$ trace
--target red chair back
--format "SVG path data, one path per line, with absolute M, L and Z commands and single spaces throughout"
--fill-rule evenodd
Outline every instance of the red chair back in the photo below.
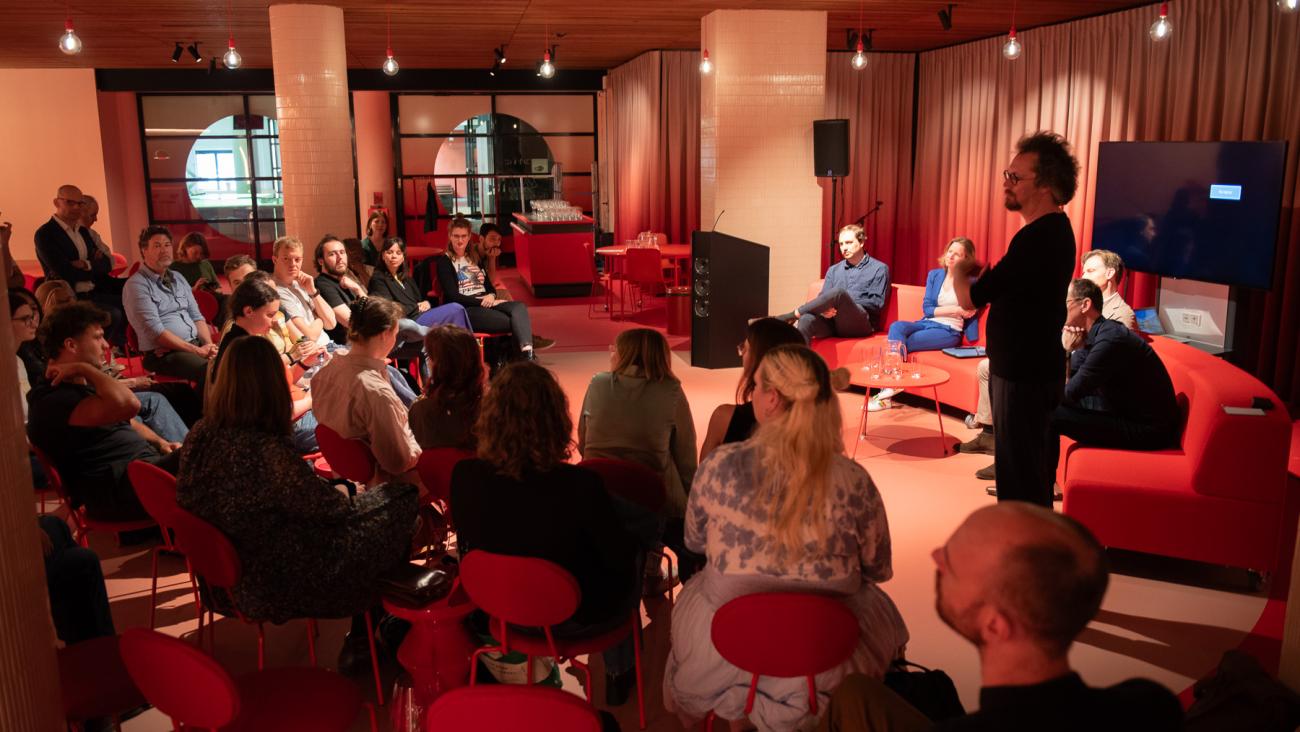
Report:
M 217 316 L 219 308 L 218 302 L 215 296 L 209 291 L 200 289 L 193 292 L 193 294 L 201 314 L 206 322 L 211 326 Z
M 445 730 L 476 730 L 480 732 L 598 732 L 603 728 L 596 710 L 577 696 L 558 689 L 539 686 L 501 685 L 483 685 L 456 689 L 440 696 L 428 711 L 426 729 L 430 732 L 441 732 Z
M 154 465 L 143 461 L 131 461 L 127 469 L 130 482 L 138 498 L 148 514 L 162 529 L 165 544 L 170 547 L 171 542 L 169 529 L 172 525 L 172 518 L 178 509 L 176 479 L 173 475 Z
M 450 501 L 450 482 L 453 469 L 461 460 L 474 457 L 475 453 L 466 449 L 444 447 L 426 450 L 421 453 L 416 469 L 422 483 L 432 498 L 446 502 Z
M 121 275 L 126 269 L 128 265 L 128 262 L 125 256 L 117 252 L 112 252 L 112 268 L 109 274 L 115 277 Z
M 758 593 L 739 597 L 723 605 L 715 614 L 711 628 L 712 641 L 719 654 L 730 663 L 753 675 L 745 714 L 751 712 L 759 676 L 768 676 L 785 678 L 807 676 L 809 685 L 811 713 L 816 714 L 817 705 L 813 677 L 844 662 L 854 653 L 859 637 L 859 627 L 855 617 L 844 603 L 826 596 L 798 593 Z
M 189 561 L 194 574 L 202 578 L 211 586 L 228 590 L 238 584 L 242 571 L 242 566 L 237 552 L 228 537 L 214 526 L 184 509 L 177 507 L 168 522 L 175 533 L 175 544 Z
M 240 705 L 237 689 L 231 677 L 219 663 L 189 643 L 152 630 L 133 628 L 122 633 L 120 645 L 123 661 L 131 678 L 150 703 L 177 723 L 188 727 L 218 729 L 227 725 L 238 716 Z
M 70 509 L 72 505 L 58 471 L 46 453 L 29 441 L 28 446 L 45 472 L 48 486 Z
M 659 249 L 644 247 L 629 247 L 626 252 L 626 262 L 625 275 L 628 280 L 640 284 L 663 283 L 664 279 L 661 264 L 661 255 Z
M 492 617 L 513 625 L 536 627 L 551 627 L 571 618 L 581 602 L 581 593 L 576 579 L 559 565 L 542 559 L 504 555 L 481 550 L 473 550 L 466 554 L 460 565 L 460 582 L 473 602 Z
M 651 511 L 659 511 L 666 501 L 666 487 L 660 475 L 646 466 L 626 460 L 602 458 L 592 458 L 581 461 L 578 465 L 600 475 L 607 491 L 639 506 Z
M 358 483 L 368 483 L 376 473 L 376 462 L 368 446 L 363 441 L 343 437 L 327 426 L 320 423 L 314 431 L 322 454 L 336 473 L 346 479 Z

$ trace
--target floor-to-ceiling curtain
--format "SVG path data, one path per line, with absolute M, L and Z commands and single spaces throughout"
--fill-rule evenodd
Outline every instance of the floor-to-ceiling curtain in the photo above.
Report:
M 665 232 L 672 242 L 689 242 L 691 232 L 700 228 L 700 87 L 699 54 L 694 51 L 663 51 L 662 55 L 660 108 L 662 117 L 660 150 L 661 160 L 662 211 L 653 230 Z
M 963 234 L 974 238 L 982 256 L 997 260 L 1020 222 L 1001 208 L 999 172 L 1009 163 L 1016 138 L 1037 129 L 1053 129 L 1070 139 L 1081 164 L 1079 193 L 1067 208 L 1082 250 L 1090 249 L 1098 143 L 1113 140 L 1289 140 L 1274 288 L 1269 292 L 1240 291 L 1234 360 L 1271 385 L 1294 408 L 1300 408 L 1300 219 L 1293 214 L 1300 197 L 1296 182 L 1300 150 L 1300 73 L 1297 69 L 1300 19 L 1279 14 L 1273 3 L 1238 0 L 1182 0 L 1170 7 L 1176 33 L 1167 43 L 1154 44 L 1146 33 L 1156 13 L 1156 5 L 1021 33 L 1025 53 L 1013 63 L 1000 56 L 1001 38 L 920 54 L 916 160 L 910 217 L 914 248 L 895 268 L 901 281 L 910 281 L 923 272 L 946 237 Z M 1134 276 L 1125 291 L 1136 304 L 1149 304 L 1154 278 Z
M 904 213 L 910 196 L 914 75 L 916 57 L 912 54 L 870 54 L 867 67 L 862 70 L 853 70 L 848 53 L 829 53 L 827 57 L 825 117 L 850 119 L 850 174 L 843 179 L 837 209 L 837 222 L 831 223 L 831 181 L 824 178 L 823 241 L 832 241 L 835 229 L 869 212 L 879 200 L 881 208 L 865 221 L 869 253 L 893 267 L 903 246 Z

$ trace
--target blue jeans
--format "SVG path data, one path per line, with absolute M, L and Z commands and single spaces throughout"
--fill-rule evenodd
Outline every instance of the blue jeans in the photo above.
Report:
M 188 434 L 188 428 L 163 394 L 147 391 L 135 392 L 141 406 L 138 416 L 143 423 L 165 440 L 172 442 L 183 442 Z
M 291 439 L 297 451 L 305 455 L 320 451 L 315 432 L 318 423 L 313 411 L 309 410 L 298 419 L 292 423 L 291 428 L 292 432 Z
M 946 325 L 927 319 L 916 321 L 897 321 L 891 324 L 888 333 L 888 341 L 903 341 L 908 352 L 941 350 L 945 348 L 955 347 L 961 343 L 962 334 Z
M 388 380 L 399 398 L 408 409 L 416 399 L 416 395 L 409 385 L 402 373 L 392 365 L 387 365 Z
M 874 329 L 869 312 L 851 298 L 848 292 L 841 288 L 835 288 L 798 307 L 801 314 L 795 326 L 804 336 L 809 343 L 813 338 L 837 337 L 866 337 L 873 333 Z M 834 318 L 826 318 L 819 314 L 833 307 L 837 311 Z

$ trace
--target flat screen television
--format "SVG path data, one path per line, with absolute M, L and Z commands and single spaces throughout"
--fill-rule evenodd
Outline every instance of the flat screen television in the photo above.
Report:
M 1100 144 L 1092 248 L 1116 251 L 1129 269 L 1170 277 L 1262 289 L 1271 289 L 1283 183 L 1286 141 L 1261 142 L 1104 142 Z

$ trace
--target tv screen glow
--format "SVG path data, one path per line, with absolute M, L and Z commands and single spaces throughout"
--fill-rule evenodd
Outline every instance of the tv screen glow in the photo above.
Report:
M 1171 277 L 1263 289 L 1271 288 L 1284 172 L 1286 142 L 1104 142 L 1100 144 L 1092 248 L 1116 251 L 1129 269 Z

